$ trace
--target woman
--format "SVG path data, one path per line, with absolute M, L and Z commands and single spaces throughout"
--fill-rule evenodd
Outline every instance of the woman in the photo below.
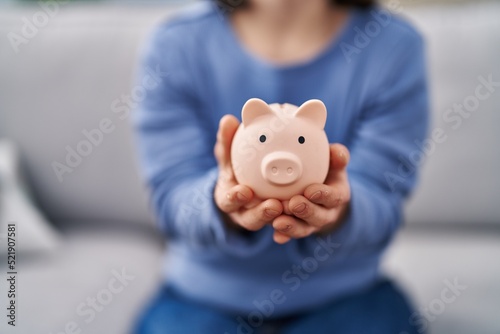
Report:
M 234 0 L 216 4 L 207 2 L 180 14 L 158 27 L 147 47 L 142 65 L 145 75 L 153 70 L 163 74 L 155 87 L 151 87 L 135 116 L 143 167 L 160 226 L 170 241 L 165 262 L 165 284 L 138 323 L 136 333 L 416 333 L 410 307 L 401 293 L 377 272 L 381 255 L 402 221 L 402 203 L 415 184 L 417 167 L 407 159 L 425 135 L 427 122 L 427 94 L 422 40 L 416 31 L 401 19 L 367 1 L 289 0 Z M 313 98 L 322 100 L 329 111 L 325 129 L 330 143 L 330 170 L 325 184 L 312 184 L 304 193 L 284 202 L 274 199 L 256 200 L 251 189 L 236 182 L 230 165 L 230 148 L 243 103 L 254 96 L 269 102 L 299 104 Z

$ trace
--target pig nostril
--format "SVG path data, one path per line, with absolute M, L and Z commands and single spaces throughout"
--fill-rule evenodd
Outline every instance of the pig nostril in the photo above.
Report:
M 276 175 L 278 171 L 277 167 L 272 167 L 272 172 L 275 176 Z
M 287 172 L 288 174 L 292 174 L 293 172 L 293 170 L 290 166 L 288 169 L 287 167 Z

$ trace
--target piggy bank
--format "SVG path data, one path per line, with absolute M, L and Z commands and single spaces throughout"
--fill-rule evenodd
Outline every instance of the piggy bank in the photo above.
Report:
M 324 130 L 327 114 L 325 105 L 319 100 L 309 100 L 299 107 L 289 104 L 273 104 L 269 105 L 260 99 L 254 98 L 247 101 L 242 109 L 242 121 L 234 136 L 231 148 L 231 160 L 233 169 L 237 182 L 251 188 L 256 196 L 261 199 L 272 198 L 282 200 L 289 200 L 292 196 L 303 193 L 306 187 L 314 183 L 324 183 L 329 167 L 329 142 Z

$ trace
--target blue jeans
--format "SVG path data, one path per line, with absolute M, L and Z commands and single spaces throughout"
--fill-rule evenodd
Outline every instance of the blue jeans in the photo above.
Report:
M 403 295 L 391 282 L 385 280 L 378 283 L 368 290 L 333 302 L 325 307 L 308 312 L 284 318 L 272 319 L 264 322 L 261 326 L 255 327 L 250 326 L 243 315 L 228 314 L 187 300 L 170 287 L 164 286 L 140 319 L 133 333 L 138 334 L 276 334 L 306 334 L 310 333 L 319 334 L 328 333 L 351 334 L 418 334 L 417 328 L 411 325 L 409 320 L 412 313 L 411 308 Z

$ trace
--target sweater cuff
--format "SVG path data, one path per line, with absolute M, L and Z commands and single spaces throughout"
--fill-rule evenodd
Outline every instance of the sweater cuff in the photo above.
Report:
M 361 183 L 357 182 L 353 179 L 348 182 L 350 183 L 351 195 L 349 206 L 350 206 L 349 211 L 342 224 L 338 229 L 331 233 L 331 237 L 334 242 L 341 244 L 346 248 L 350 248 L 354 244 L 360 243 L 358 239 L 361 233 L 362 228 L 366 227 L 366 225 L 376 211 L 370 210 L 370 206 L 371 204 L 366 194 L 367 190 Z

